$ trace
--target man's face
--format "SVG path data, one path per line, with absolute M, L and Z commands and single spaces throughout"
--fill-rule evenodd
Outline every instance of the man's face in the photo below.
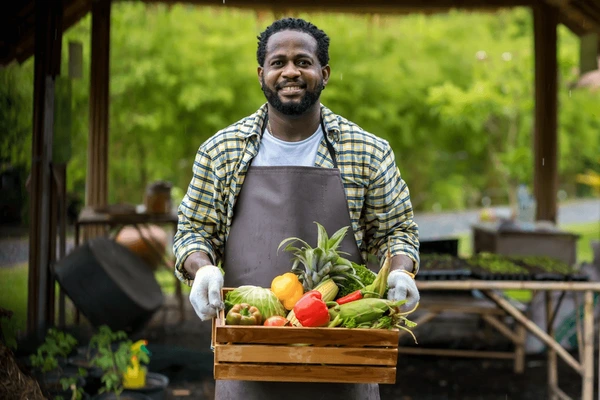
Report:
M 329 66 L 320 66 L 317 55 L 317 42 L 313 37 L 306 33 L 296 31 L 286 30 L 272 35 L 267 42 L 265 62 L 263 67 L 258 67 L 258 74 L 262 89 L 270 105 L 283 114 L 293 116 L 302 115 L 318 102 L 321 92 L 328 80 L 330 71 Z

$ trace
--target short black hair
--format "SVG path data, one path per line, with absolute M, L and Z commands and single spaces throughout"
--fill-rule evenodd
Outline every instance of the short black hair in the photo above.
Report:
M 296 18 L 283 18 L 274 22 L 263 31 L 258 37 L 257 59 L 259 66 L 263 67 L 266 56 L 266 50 L 268 39 L 274 34 L 281 31 L 290 30 L 302 32 L 309 34 L 317 41 L 317 56 L 321 66 L 327 65 L 329 61 L 329 38 L 325 32 L 321 30 L 313 24 L 302 19 Z

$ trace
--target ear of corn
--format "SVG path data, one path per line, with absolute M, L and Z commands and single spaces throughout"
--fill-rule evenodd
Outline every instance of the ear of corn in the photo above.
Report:
M 330 317 L 334 317 L 328 327 L 333 327 L 346 324 L 357 325 L 375 320 L 381 317 L 389 311 L 403 304 L 406 301 L 401 301 L 395 302 L 384 299 L 374 298 L 364 298 L 340 305 L 336 306 L 330 312 Z
M 322 296 L 322 300 L 325 302 L 333 301 L 337 295 L 339 289 L 336 283 L 331 279 L 326 279 L 319 284 L 314 290 L 316 290 L 320 292 Z M 294 326 L 300 327 L 302 326 L 296 317 L 294 312 L 295 311 L 291 310 L 286 317 L 289 322 Z

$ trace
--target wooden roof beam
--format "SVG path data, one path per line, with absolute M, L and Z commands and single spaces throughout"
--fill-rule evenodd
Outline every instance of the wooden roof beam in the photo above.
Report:
M 546 0 L 547 3 L 559 10 L 559 21 L 566 26 L 574 33 L 579 36 L 592 32 L 600 33 L 600 3 L 595 0 Z
M 0 61 L 0 65 L 4 65 L 15 59 L 20 63 L 24 61 L 34 53 L 35 39 L 35 23 L 26 23 L 27 20 L 33 20 L 33 8 L 28 6 L 22 9 L 19 15 L 22 15 L 23 23 L 19 24 L 15 27 L 18 37 L 15 41 L 18 43 L 9 53 L 1 55 Z M 91 7 L 91 0 L 64 0 L 69 3 L 65 5 L 62 20 L 62 32 L 64 32 L 76 23 L 90 11 Z M 19 32 L 22 25 L 27 29 L 23 32 Z M 6 43 L 5 46 L 10 46 L 12 43 Z
M 491 0 L 487 1 L 475 0 L 430 0 L 425 2 L 417 0 L 372 0 L 368 1 L 360 0 L 323 0 L 319 1 L 309 0 L 296 0 L 290 3 L 273 0 L 188 0 L 184 1 L 178 0 L 142 0 L 147 3 L 164 3 L 168 4 L 183 3 L 206 6 L 223 7 L 232 7 L 246 9 L 268 9 L 277 11 L 293 9 L 295 11 L 316 11 L 358 13 L 399 13 L 440 12 L 452 9 L 485 10 L 523 6 L 532 6 L 539 3 L 539 0 Z

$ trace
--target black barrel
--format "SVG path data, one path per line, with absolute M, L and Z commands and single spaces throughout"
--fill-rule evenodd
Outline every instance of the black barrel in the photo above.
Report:
M 106 237 L 97 237 L 86 242 L 57 263 L 55 267 L 56 279 L 77 308 L 89 321 L 94 326 L 107 325 L 113 330 L 135 331 L 142 327 L 162 305 L 164 300 L 161 289 L 151 269 L 142 259 L 123 246 Z

